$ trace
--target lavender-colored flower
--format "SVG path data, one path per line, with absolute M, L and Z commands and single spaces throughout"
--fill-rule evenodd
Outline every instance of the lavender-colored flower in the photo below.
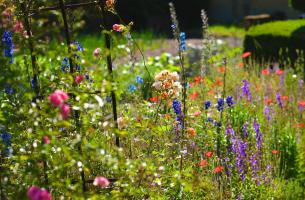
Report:
M 62 72 L 65 72 L 70 68 L 69 59 L 66 57 L 65 56 L 62 62 L 61 67 Z
M 226 102 L 229 107 L 233 107 L 234 103 L 233 97 L 232 96 L 228 96 L 226 99 Z
M 255 120 L 253 122 L 253 127 L 255 131 L 256 135 L 256 142 L 257 150 L 260 152 L 262 141 L 262 133 L 260 131 L 260 127 L 259 123 Z
M 281 96 L 280 92 L 277 92 L 276 97 L 277 102 L 280 107 L 282 108 L 283 104 L 282 106 Z
M 250 89 L 250 85 L 248 81 L 246 80 L 241 81 L 243 82 L 242 91 L 242 95 L 243 97 L 249 99 L 247 100 L 252 101 L 252 95 Z
M 206 110 L 210 108 L 212 104 L 211 105 L 211 101 L 206 101 L 204 104 Z
M 242 126 L 242 130 L 245 138 L 247 138 L 249 134 L 248 133 L 248 123 L 247 122 Z
M 219 112 L 223 111 L 224 107 L 224 100 L 221 98 L 219 98 L 217 102 L 217 109 Z
M 226 130 L 226 134 L 229 138 L 229 135 L 231 137 L 235 136 L 235 132 L 232 127 L 227 127 Z
M 270 110 L 268 106 L 265 106 L 263 112 L 263 113 L 267 118 L 268 122 L 269 121 L 271 120 Z

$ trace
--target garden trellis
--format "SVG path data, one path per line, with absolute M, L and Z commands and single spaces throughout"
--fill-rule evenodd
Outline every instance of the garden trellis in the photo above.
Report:
M 28 38 L 28 46 L 30 53 L 32 68 L 33 78 L 31 82 L 33 88 L 36 96 L 33 100 L 35 102 L 37 99 L 42 98 L 42 92 L 40 88 L 39 81 L 39 68 L 37 62 L 37 57 L 35 54 L 35 44 L 34 44 L 31 26 L 30 19 L 32 16 L 40 14 L 40 13 L 55 10 L 60 10 L 63 19 L 65 34 L 66 44 L 68 49 L 70 70 L 70 74 L 74 76 L 75 71 L 73 62 L 71 45 L 72 45 L 71 31 L 68 22 L 66 9 L 74 9 L 83 7 L 94 6 L 98 6 L 101 12 L 102 24 L 101 26 L 104 31 L 105 43 L 106 49 L 110 50 L 111 46 L 111 39 L 109 35 L 106 31 L 108 27 L 107 20 L 106 0 L 93 1 L 89 2 L 70 4 L 66 4 L 64 0 L 59 0 L 57 6 L 55 6 L 40 8 L 37 10 L 30 10 L 25 2 L 21 3 L 21 7 L 23 14 L 23 18 Z M 117 110 L 117 103 L 115 91 L 112 88 L 111 93 L 112 108 L 113 120 L 115 124 L 115 128 L 118 128 L 117 117 L 118 119 Z M 109 51 L 107 55 L 107 66 L 110 76 L 111 84 L 114 79 L 112 69 L 113 66 L 112 61 L 111 52 Z M 75 110 L 74 117 L 76 129 L 80 134 L 81 125 L 80 118 L 80 112 L 77 110 Z M 86 180 L 84 171 L 80 171 L 81 175 L 82 186 L 83 192 L 87 192 L 86 183 L 92 183 L 92 180 Z M 46 160 L 44 160 L 45 178 L 45 184 L 48 185 L 48 180 L 46 172 L 47 164 Z M 115 139 L 116 146 L 120 147 L 120 141 L 117 135 Z M 81 153 L 82 149 L 80 143 L 78 149 Z M 73 98 L 77 95 L 69 93 Z M 113 182 L 116 179 L 112 179 Z M 99 93 L 97 90 L 96 94 Z M 75 83 L 72 84 L 75 86 Z

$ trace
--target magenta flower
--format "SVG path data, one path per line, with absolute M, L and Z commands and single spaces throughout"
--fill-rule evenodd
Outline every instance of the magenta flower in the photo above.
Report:
M 60 90 L 56 90 L 55 92 L 50 95 L 49 96 L 48 98 L 50 103 L 57 107 L 58 107 L 64 103 L 64 102 L 68 100 L 68 96 L 65 92 Z
M 63 119 L 66 119 L 70 116 L 71 110 L 69 105 L 63 104 L 60 108 L 60 113 Z
M 108 179 L 104 177 L 101 176 L 97 176 L 94 181 L 93 184 L 93 185 L 98 186 L 103 188 L 107 187 L 110 183 Z
M 83 75 L 79 75 L 75 77 L 75 83 L 79 84 L 84 80 L 84 76 Z
M 36 186 L 32 186 L 28 189 L 27 194 L 28 198 L 31 200 L 50 200 L 52 199 L 51 195 L 47 190 L 40 188 Z

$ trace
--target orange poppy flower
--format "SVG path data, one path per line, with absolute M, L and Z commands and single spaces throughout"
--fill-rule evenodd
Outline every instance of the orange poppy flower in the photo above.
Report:
M 265 99 L 265 104 L 269 105 L 272 104 L 272 98 L 268 97 Z
M 216 168 L 215 166 L 214 172 L 217 173 L 221 173 L 224 169 L 225 168 L 221 166 L 217 166 Z
M 246 58 L 250 56 L 251 56 L 251 52 L 245 52 L 244 54 L 243 52 L 242 58 Z
M 201 76 L 198 76 L 194 77 L 194 82 L 196 85 L 200 84 L 202 80 L 203 80 Z
M 269 70 L 268 69 L 264 69 L 263 71 L 262 69 L 262 75 L 269 75 Z
M 160 97 L 157 96 L 150 98 L 150 100 L 153 104 L 154 103 L 158 102 L 159 98 Z
M 187 128 L 187 133 L 192 137 L 196 136 L 196 132 L 194 128 Z
M 206 160 L 201 160 L 199 164 L 200 168 L 201 166 L 202 168 L 207 166 L 208 161 Z
M 201 111 L 195 111 L 193 115 L 196 117 L 200 116 L 201 115 Z
M 222 66 L 218 68 L 218 70 L 220 73 L 224 73 L 226 71 L 226 67 L 224 66 Z
M 190 97 L 193 101 L 194 100 L 199 96 L 199 94 L 196 90 L 194 93 L 190 95 Z
M 300 101 L 299 103 L 298 101 L 298 106 L 303 108 L 304 106 L 305 108 L 305 101 Z
M 279 153 L 279 151 L 277 150 L 272 150 L 272 154 L 275 155 Z
M 305 124 L 303 123 L 298 123 L 300 124 L 295 124 L 294 127 L 297 128 L 304 128 L 305 126 Z
M 211 158 L 213 156 L 213 152 L 209 151 L 206 153 L 206 157 Z
M 243 68 L 244 67 L 244 63 L 242 62 L 240 62 L 239 65 L 240 68 Z
M 216 86 L 222 86 L 223 82 L 222 82 L 221 78 L 216 78 L 215 85 Z
M 286 101 L 290 100 L 289 99 L 289 97 L 287 96 L 281 96 L 281 100 Z

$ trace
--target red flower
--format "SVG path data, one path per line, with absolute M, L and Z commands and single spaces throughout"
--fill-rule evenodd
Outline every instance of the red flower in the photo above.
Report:
M 187 128 L 187 133 L 192 137 L 196 136 L 196 130 L 193 128 Z
M 211 158 L 213 156 L 213 152 L 209 151 L 206 153 L 206 157 Z
M 245 52 L 244 54 L 243 52 L 242 58 L 246 58 L 250 56 L 251 56 L 251 52 Z
M 193 115 L 196 117 L 200 116 L 201 115 L 201 111 L 195 111 Z
M 200 167 L 206 167 L 208 162 L 207 160 L 201 160 L 199 164 Z
M 281 75 L 284 73 L 284 70 L 278 69 L 276 72 L 276 74 L 280 76 Z
M 215 166 L 214 172 L 217 173 L 221 173 L 224 169 L 225 168 L 221 166 L 217 166 L 216 168 Z
M 275 155 L 279 153 L 279 151 L 277 150 L 272 150 L 272 154 Z
M 194 93 L 190 95 L 190 97 L 193 101 L 194 100 L 199 96 L 199 93 L 195 91 Z
M 154 103 L 158 102 L 159 98 L 160 97 L 157 96 L 150 98 L 150 100 L 153 104 Z
M 119 32 L 123 32 L 125 28 L 125 26 L 121 24 L 114 24 L 113 26 L 113 30 Z
M 262 75 L 269 75 L 269 70 L 268 69 L 264 69 L 263 71 L 262 69 Z
M 194 77 L 194 83 L 197 85 L 201 83 L 202 79 L 202 77 L 201 76 L 198 76 Z
M 242 62 L 240 62 L 239 65 L 240 68 L 243 68 L 244 67 L 244 63 Z

